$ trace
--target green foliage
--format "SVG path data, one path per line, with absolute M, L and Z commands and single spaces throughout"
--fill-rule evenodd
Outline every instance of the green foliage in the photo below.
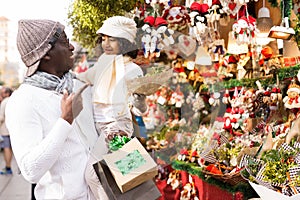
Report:
M 268 0 L 268 1 L 271 5 L 273 7 L 277 7 L 278 5 L 278 4 L 277 0 Z
M 134 9 L 136 0 L 120 0 L 116 1 L 112 0 L 75 0 L 72 4 L 69 9 L 68 16 L 69 22 L 73 29 L 73 40 L 77 42 L 82 46 L 90 50 L 95 47 L 98 39 L 96 32 L 102 25 L 104 20 L 112 16 L 121 15 L 125 15 L 125 13 L 130 11 Z
M 219 82 L 215 83 L 214 88 L 215 91 L 218 91 L 226 89 L 230 89 L 232 88 L 241 86 L 249 88 L 257 88 L 256 81 L 259 80 L 262 86 L 265 87 L 276 84 L 276 78 L 272 78 L 274 77 L 270 78 L 250 79 L 243 79 L 239 80 L 235 79 L 231 79 L 227 81 Z M 300 67 L 299 65 L 294 65 L 296 66 L 286 67 L 279 68 L 277 72 L 279 81 L 281 82 L 289 78 L 296 77 Z
M 300 17 L 299 12 L 297 15 L 296 24 L 294 28 L 295 32 L 294 39 L 296 42 L 298 46 L 299 49 L 300 45 Z
M 293 161 L 293 155 L 294 157 L 296 153 L 295 151 L 275 150 L 273 150 L 275 149 L 264 152 L 261 158 L 262 160 L 266 162 L 266 164 L 265 169 L 263 173 L 265 181 L 270 182 L 283 184 L 287 179 L 287 175 L 286 175 L 289 169 L 289 168 L 297 166 Z
M 283 17 L 287 17 L 289 18 L 291 14 L 292 6 L 293 8 L 292 1 L 293 0 L 284 0 L 280 2 L 280 4 L 281 12 L 283 13 Z

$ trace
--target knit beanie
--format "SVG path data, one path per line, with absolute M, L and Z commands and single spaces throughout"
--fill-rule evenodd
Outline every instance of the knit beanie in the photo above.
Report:
M 17 46 L 19 52 L 21 56 L 21 58 L 24 63 L 28 68 L 25 76 L 30 76 L 35 73 L 41 60 L 52 47 L 50 43 L 51 40 L 56 37 L 57 39 L 61 35 L 64 30 L 64 26 L 58 22 L 53 21 L 49 20 L 35 20 L 29 19 L 31 20 L 20 20 L 18 23 Z
M 102 34 L 113 37 L 123 38 L 129 40 L 132 44 L 133 42 L 134 44 L 137 31 L 137 29 L 136 24 L 134 20 L 123 16 L 114 16 L 109 18 L 104 21 L 102 26 L 96 33 L 98 34 Z

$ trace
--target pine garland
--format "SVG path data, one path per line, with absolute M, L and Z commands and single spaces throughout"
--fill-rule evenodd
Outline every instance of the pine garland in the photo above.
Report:
M 292 7 L 293 9 L 292 0 L 283 0 L 280 5 L 281 7 L 281 11 L 284 7 L 283 13 L 283 17 L 287 17 L 290 18 Z
M 219 82 L 212 86 L 214 87 L 214 91 L 220 91 L 226 89 L 231 89 L 237 87 L 255 88 L 257 89 L 256 81 L 259 80 L 262 86 L 265 88 L 269 86 L 277 84 L 276 83 L 276 78 L 271 77 L 273 78 L 270 78 L 244 79 L 239 80 L 235 79 L 231 79 L 227 81 Z M 285 67 L 278 69 L 277 74 L 278 74 L 279 82 L 281 82 L 289 78 L 291 78 L 296 77 L 298 72 L 300 68 L 300 65 L 296 65 L 296 66 L 289 67 Z
M 234 186 L 229 185 L 223 182 L 212 177 L 206 175 L 202 173 L 201 167 L 194 165 L 196 164 L 187 163 L 180 161 L 176 160 L 172 162 L 172 168 L 179 170 L 187 171 L 189 174 L 196 175 L 204 181 L 212 185 L 214 185 L 231 193 L 242 192 L 244 197 L 244 199 L 248 199 L 256 197 L 258 197 L 256 193 L 252 187 L 249 184 L 245 183 L 241 183 Z
M 300 46 L 300 15 L 298 12 L 297 17 L 296 21 L 295 19 L 296 24 L 294 28 L 295 32 L 294 39 L 296 42 L 299 48 Z

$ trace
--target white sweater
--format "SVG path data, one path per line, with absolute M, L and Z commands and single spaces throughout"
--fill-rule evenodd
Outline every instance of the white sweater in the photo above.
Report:
M 14 92 L 10 98 L 6 108 L 6 122 L 10 133 L 13 152 L 21 172 L 25 179 L 33 183 L 38 183 L 36 187 L 35 194 L 37 199 L 80 199 L 84 200 L 89 199 L 88 188 L 84 178 L 84 172 L 88 157 L 88 147 L 82 143 L 78 129 L 73 127 L 76 123 L 72 126 L 67 122 L 61 118 L 60 104 L 62 95 L 57 94 L 57 93 L 29 85 L 23 84 Z

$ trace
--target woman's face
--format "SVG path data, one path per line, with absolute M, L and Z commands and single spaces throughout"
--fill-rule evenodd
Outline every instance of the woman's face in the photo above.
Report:
M 104 51 L 104 53 L 105 53 L 109 55 L 114 54 L 118 54 L 120 53 L 119 44 L 118 40 L 116 38 L 104 35 L 102 37 L 102 42 L 101 44 Z

